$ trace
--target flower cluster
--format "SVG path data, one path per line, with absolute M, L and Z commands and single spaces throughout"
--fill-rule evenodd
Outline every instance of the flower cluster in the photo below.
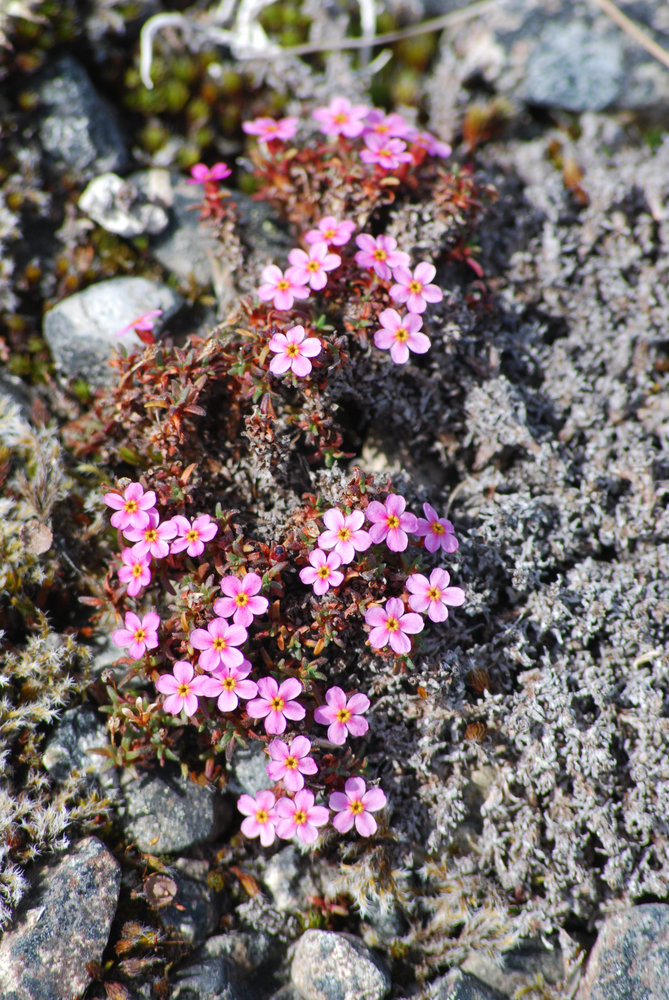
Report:
M 327 786 L 319 782 L 313 742 L 305 735 L 292 733 L 281 739 L 289 727 L 304 722 L 307 712 L 304 701 L 315 694 L 294 675 L 280 680 L 268 674 L 252 680 L 253 665 L 246 655 L 251 627 L 268 612 L 269 600 L 261 594 L 263 579 L 255 572 L 243 575 L 227 574 L 218 581 L 222 595 L 213 601 L 213 619 L 189 630 L 185 644 L 190 658 L 176 658 L 169 673 L 151 670 L 156 689 L 163 697 L 163 712 L 187 721 L 200 714 L 211 716 L 213 700 L 219 713 L 230 714 L 245 710 L 246 719 L 261 722 L 269 742 L 267 772 L 276 785 L 273 792 L 260 792 L 255 800 L 245 794 L 238 803 L 245 818 L 241 830 L 249 837 L 259 836 L 265 846 L 277 837 L 285 839 L 296 837 L 307 845 L 313 843 L 333 810 L 332 826 L 343 834 L 354 826 L 361 836 L 370 836 L 378 827 L 372 814 L 387 803 L 381 789 L 367 789 L 362 777 L 348 777 L 343 792 L 330 791 L 328 806 L 316 804 L 316 794 Z M 200 556 L 219 529 L 207 514 L 190 521 L 180 514 L 161 522 L 154 490 L 145 490 L 140 482 L 130 482 L 122 492 L 110 491 L 103 497 L 112 511 L 111 524 L 136 544 L 121 551 L 120 581 L 128 581 L 127 595 L 134 598 L 151 580 L 150 563 L 152 559 L 173 559 L 175 555 Z M 327 742 L 338 748 L 349 738 L 363 736 L 369 728 L 364 714 L 371 705 L 367 696 L 356 691 L 348 695 L 337 685 L 326 692 L 324 704 L 317 704 L 313 712 L 314 723 L 327 727 Z M 159 648 L 160 615 L 152 609 L 141 617 L 133 611 L 125 612 L 124 627 L 115 629 L 111 639 L 137 662 Z M 371 545 L 366 532 L 361 530 L 361 516 L 327 517 L 331 532 L 330 547 L 339 546 L 346 556 Z M 341 556 L 333 551 L 326 559 L 341 561 Z M 305 789 L 305 774 L 313 787 Z
M 373 545 L 385 544 L 391 552 L 401 553 L 408 547 L 410 534 L 423 539 L 426 550 L 432 554 L 440 549 L 448 554 L 457 551 L 458 545 L 451 522 L 441 517 L 427 502 L 423 506 L 425 517 L 420 518 L 407 511 L 405 498 L 397 494 L 389 494 L 384 502 L 370 501 L 365 511 L 355 510 L 345 514 L 337 508 L 331 508 L 322 515 L 326 530 L 320 533 L 317 546 L 309 554 L 309 564 L 300 571 L 301 582 L 312 586 L 316 596 L 323 596 L 331 588 L 338 588 L 345 579 L 340 567 L 353 562 L 358 552 L 365 552 Z M 434 568 L 428 578 L 418 572 L 410 574 L 406 581 L 410 611 L 406 610 L 403 600 L 397 597 L 390 597 L 383 608 L 375 604 L 366 611 L 365 621 L 371 628 L 368 641 L 373 648 L 382 649 L 388 645 L 396 655 L 405 655 L 411 651 L 410 635 L 423 631 L 424 623 L 422 616 L 425 612 L 432 622 L 446 621 L 449 606 L 456 607 L 464 604 L 465 594 L 461 588 L 449 586 L 450 576 L 444 568 Z M 370 530 L 362 528 L 366 519 Z
M 135 597 L 151 582 L 151 559 L 163 559 L 171 553 L 177 553 L 185 550 L 190 557 L 199 556 L 204 549 L 204 545 L 214 537 L 218 529 L 208 514 L 202 514 L 191 522 L 181 514 L 162 522 L 155 506 L 156 496 L 154 491 L 145 492 L 141 484 L 133 482 L 128 485 L 122 494 L 111 491 L 104 495 L 104 502 L 115 511 L 111 518 L 111 524 L 122 533 L 124 537 L 135 544 L 122 550 L 121 555 L 122 565 L 118 572 L 119 580 L 127 585 L 128 596 Z
M 394 238 L 383 234 L 375 237 L 369 233 L 359 233 L 355 238 L 356 252 L 349 248 L 356 226 L 352 220 L 326 215 L 302 235 L 306 249 L 296 247 L 288 253 L 289 266 L 283 270 L 274 262 L 264 268 L 257 293 L 261 302 L 271 303 L 275 311 L 286 312 L 293 308 L 296 300 L 302 301 L 323 290 L 349 260 L 354 260 L 360 269 L 372 273 L 385 288 L 391 303 L 377 315 L 379 326 L 374 333 L 374 343 L 379 349 L 388 350 L 393 363 L 405 364 L 412 353 L 421 354 L 428 352 L 430 342 L 422 327 L 426 304 L 440 302 L 444 294 L 433 281 L 437 271 L 431 262 L 421 261 L 412 270 L 409 253 L 399 249 Z M 392 171 L 406 170 L 420 162 L 426 153 L 443 157 L 450 155 L 450 148 L 429 135 L 414 129 L 400 114 L 386 114 L 379 109 L 353 104 L 346 97 L 334 97 L 328 106 L 315 109 L 313 118 L 331 142 L 349 144 L 354 139 L 362 144 L 359 153 L 360 161 L 384 175 Z M 295 325 L 270 339 L 270 350 L 277 355 L 269 365 L 273 374 L 283 374 L 289 370 L 299 377 L 308 374 L 313 366 L 308 359 L 319 355 L 322 344 L 317 338 L 307 336 L 303 325 Z M 244 130 L 279 154 L 283 143 L 296 137 L 297 119 L 274 120 L 262 118 L 244 124 Z M 402 313 L 395 306 L 405 307 Z
M 354 746 L 368 731 L 369 697 L 346 686 L 322 686 L 331 652 L 321 653 L 333 641 L 340 650 L 351 635 L 385 658 L 404 657 L 401 668 L 411 667 L 412 638 L 429 622 L 443 622 L 464 597 L 443 566 L 426 566 L 425 555 L 452 553 L 459 547 L 451 523 L 427 503 L 421 518 L 408 510 L 404 496 L 373 493 L 373 480 L 358 471 L 331 507 L 307 493 L 290 531 L 269 543 L 246 537 L 245 518 L 234 508 L 188 518 L 195 496 L 215 496 L 217 487 L 204 488 L 201 451 L 180 465 L 184 426 L 192 436 L 203 409 L 196 400 L 205 386 L 221 387 L 235 405 L 225 408 L 225 440 L 234 441 L 245 430 L 252 447 L 268 448 L 278 412 L 316 445 L 315 461 L 336 460 L 343 439 L 330 431 L 321 393 L 329 366 L 347 364 L 353 337 L 366 349 L 371 338 L 398 365 L 430 348 L 423 324 L 428 305 L 442 300 L 433 263 L 414 259 L 391 235 L 371 231 L 374 208 L 391 202 L 400 183 L 412 187 L 449 176 L 424 158 L 449 154 L 432 136 L 418 133 L 401 117 L 336 98 L 312 114 L 324 138 L 311 138 L 304 150 L 293 147 L 298 120 L 259 118 L 243 127 L 256 141 L 249 156 L 282 186 L 309 184 L 309 165 L 342 164 L 362 181 L 361 201 L 338 201 L 338 215 L 320 210 L 315 191 L 289 215 L 300 234 L 284 265 L 267 264 L 256 292 L 261 305 L 247 303 L 248 328 L 195 354 L 182 352 L 160 373 L 161 397 L 167 400 L 159 434 L 149 463 L 158 470 L 150 490 L 136 481 L 104 495 L 122 539 L 117 587 L 108 577 L 107 592 L 124 621 L 112 637 L 136 664 L 126 674 L 152 684 L 160 697 L 151 704 L 115 699 L 113 719 L 126 742 L 119 752 L 176 759 L 195 751 L 204 762 L 206 780 L 225 780 L 221 755 L 249 738 L 264 741 L 272 789 L 239 799 L 243 833 L 268 845 L 279 837 L 313 845 L 325 828 L 371 836 L 387 797 L 364 776 L 364 748 Z M 190 182 L 204 186 L 203 218 L 211 216 L 222 239 L 232 218 L 221 183 L 232 173 L 226 164 L 195 165 Z M 303 379 L 315 372 L 305 387 L 278 382 L 277 375 Z M 159 350 L 153 347 L 139 364 L 145 373 Z M 127 377 L 141 380 L 137 363 Z
M 313 748 L 312 742 L 304 735 L 296 735 L 288 742 L 276 738 L 267 747 L 270 759 L 266 766 L 268 775 L 280 788 L 273 791 L 262 790 L 254 799 L 248 794 L 241 796 L 237 806 L 245 816 L 241 829 L 249 837 L 259 836 L 264 847 L 270 845 L 276 836 L 282 839 L 298 838 L 305 844 L 312 844 L 318 837 L 318 829 L 330 821 L 330 809 L 334 812 L 331 825 L 341 833 L 349 832 L 354 823 L 360 836 L 369 836 L 377 831 L 377 822 L 371 814 L 386 806 L 386 796 L 380 788 L 367 790 L 363 779 L 353 776 L 346 781 L 345 793 L 333 792 L 329 795 L 329 807 L 316 804 L 314 792 L 305 788 L 305 774 L 312 781 L 318 773 L 318 765 L 311 755 Z M 349 697 L 337 685 L 326 692 L 326 704 L 315 708 L 314 721 L 328 726 L 327 737 L 331 743 L 342 746 L 349 735 L 362 736 L 368 729 L 368 722 L 362 715 L 370 706 L 369 700 L 363 693 L 355 693 Z M 274 700 L 282 701 L 281 688 L 272 691 Z M 281 795 L 281 785 L 287 794 Z M 263 711 L 268 707 L 266 698 Z

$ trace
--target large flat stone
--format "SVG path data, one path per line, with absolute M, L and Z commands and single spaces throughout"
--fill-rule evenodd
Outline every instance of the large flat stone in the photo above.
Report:
M 117 333 L 130 322 L 146 312 L 161 308 L 163 315 L 155 320 L 155 333 L 179 309 L 183 301 L 177 292 L 162 284 L 140 277 L 120 277 L 99 282 L 61 301 L 45 314 L 43 326 L 44 336 L 51 350 L 57 370 L 67 378 L 78 377 L 95 386 L 110 384 L 115 378 L 115 372 L 108 363 L 112 353 L 122 346 L 129 350 L 143 350 L 143 344 L 132 330 L 120 338 Z
M 113 112 L 95 89 L 83 67 L 72 56 L 66 55 L 57 60 L 42 73 L 38 88 L 42 113 L 39 128 L 39 138 L 51 165 L 57 169 L 70 170 L 87 179 L 100 172 L 124 169 L 129 162 L 124 137 Z
M 15 922 L 0 941 L 0 995 L 3 1000 L 62 1000 L 80 996 L 90 981 L 87 965 L 92 962 L 100 962 L 117 905 L 121 874 L 118 862 L 98 839 L 91 837 L 78 842 L 62 859 L 44 866 L 18 909 Z

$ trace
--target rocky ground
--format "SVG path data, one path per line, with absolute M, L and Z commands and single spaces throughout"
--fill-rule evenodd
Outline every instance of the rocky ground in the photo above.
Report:
M 296 115 L 340 89 L 366 97 L 371 80 L 345 56 L 255 69 L 254 89 L 216 97 L 217 120 L 200 106 L 175 121 L 164 85 L 148 111 L 129 69 L 137 58 L 137 29 L 158 3 L 68 5 L 33 30 L 21 15 L 4 28 L 15 47 L 4 56 L 0 290 L 6 322 L 0 378 L 4 505 L 2 611 L 6 653 L 0 707 L 0 917 L 0 994 L 8 999 L 76 997 L 293 1000 L 554 998 L 655 1000 L 669 995 L 669 658 L 669 337 L 669 73 L 592 4 L 501 2 L 435 37 L 418 72 L 409 52 L 397 53 L 384 97 L 416 104 L 430 127 L 491 192 L 475 232 L 474 268 L 444 252 L 446 235 L 434 204 L 403 204 L 388 211 L 387 231 L 436 263 L 445 297 L 431 315 L 432 349 L 425 359 L 383 373 L 363 360 L 348 382 L 333 380 L 331 392 L 356 463 L 410 497 L 448 511 L 461 543 L 450 568 L 468 597 L 442 638 L 426 642 L 409 678 L 361 648 L 349 661 L 347 683 L 367 690 L 374 703 L 365 748 L 369 771 L 389 794 L 389 842 L 307 853 L 290 843 L 264 851 L 240 837 L 235 797 L 268 785 L 262 752 L 237 750 L 218 789 L 182 779 L 178 770 L 104 768 L 108 738 L 98 691 L 117 655 L 78 599 L 97 590 L 91 555 L 103 522 L 95 498 L 119 470 L 86 468 L 71 459 L 59 429 L 84 413 L 115 373 L 107 363 L 118 330 L 140 313 L 159 308 L 173 333 L 207 332 L 257 286 L 261 269 L 295 243 L 273 210 L 238 191 L 239 227 L 225 251 L 199 223 L 186 168 L 204 148 L 208 160 L 242 152 L 238 121 L 273 106 Z M 175 80 L 208 94 L 177 34 L 158 47 L 158 75 L 176 59 Z M 257 500 L 267 531 L 295 508 L 297 491 L 276 480 Z M 660 5 L 638 2 L 625 8 L 669 48 L 669 18 Z M 332 494 L 350 473 L 344 465 L 308 472 L 310 487 Z M 459 5 L 396 3 L 386 11 L 411 22 Z M 348 18 L 336 4 L 328 24 L 314 20 L 313 34 L 347 30 Z M 224 78 L 239 69 L 229 53 L 218 53 Z M 65 521 L 82 533 L 76 549 Z

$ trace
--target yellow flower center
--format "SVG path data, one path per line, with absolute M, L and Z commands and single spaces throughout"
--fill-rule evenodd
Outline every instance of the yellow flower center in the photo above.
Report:
M 290 287 L 290 283 L 287 279 L 283 278 L 278 281 L 276 286 L 277 290 L 288 290 Z
M 190 693 L 190 685 L 187 683 L 183 683 L 178 686 L 177 693 L 179 697 L 186 698 Z
M 376 247 L 373 252 L 373 256 L 376 260 L 381 261 L 385 261 L 387 257 L 387 253 L 384 249 Z
M 326 565 L 323 565 L 317 569 L 317 576 L 322 579 L 325 580 L 329 578 L 331 572 L 330 567 Z
M 409 333 L 407 327 L 398 327 L 395 332 L 395 340 L 401 343 L 407 341 L 409 337 Z
M 358 815 L 364 812 L 365 808 L 363 804 L 360 800 L 356 800 L 349 804 L 350 813 L 354 815 Z
M 294 814 L 294 821 L 297 826 L 304 825 L 307 821 L 307 814 L 302 810 L 296 810 Z
M 434 586 L 428 589 L 427 596 L 430 601 L 438 601 L 442 598 L 442 593 L 439 587 Z
M 285 765 L 288 769 L 293 770 L 297 769 L 299 762 L 297 757 L 291 755 L 285 758 Z
M 286 350 L 286 354 L 290 357 L 298 357 L 300 354 L 300 348 L 298 343 L 292 343 L 287 346 Z
M 271 699 L 270 703 L 270 707 L 272 711 L 278 712 L 283 710 L 285 704 L 285 700 L 278 695 Z
M 311 260 L 307 263 L 306 268 L 307 270 L 314 273 L 320 270 L 321 264 L 318 260 Z
M 151 543 L 155 542 L 158 538 L 158 534 L 156 528 L 150 528 L 145 531 L 144 537 L 146 542 Z
M 134 632 L 133 638 L 135 642 L 143 642 L 146 636 L 145 630 L 143 628 L 139 628 Z
M 263 825 L 267 823 L 269 818 L 267 811 L 262 809 L 257 809 L 255 816 L 256 820 L 259 824 Z
M 136 500 L 132 499 L 125 501 L 124 508 L 125 512 L 130 514 L 136 512 L 139 508 Z
M 389 133 L 389 127 L 386 123 L 378 122 L 374 127 L 374 131 L 381 134 Z
M 345 527 L 340 529 L 337 533 L 337 537 L 342 541 L 348 541 L 350 538 L 352 533 L 350 528 Z
M 386 621 L 386 628 L 388 632 L 396 632 L 399 628 L 399 622 L 397 618 L 393 617 L 389 617 Z
M 422 283 L 416 280 L 412 280 L 409 285 L 409 289 L 411 293 L 415 294 L 419 294 L 422 290 L 423 286 Z
M 340 124 L 346 123 L 348 121 L 348 117 L 346 113 L 341 112 L 333 116 L 333 121 Z
M 398 516 L 390 514 L 387 518 L 387 525 L 389 529 L 396 529 L 400 527 L 400 520 Z
M 342 708 L 336 712 L 336 718 L 338 722 L 345 723 L 349 721 L 352 715 L 351 711 L 347 708 Z
M 227 649 L 228 644 L 226 639 L 222 637 L 216 637 L 213 641 L 212 646 L 217 652 L 221 652 Z
M 191 528 L 186 534 L 186 538 L 190 543 L 195 542 L 199 539 L 199 530 Z
M 325 230 L 323 234 L 326 238 L 327 239 L 332 239 L 336 234 L 336 230 L 331 228 L 326 230 Z
M 223 679 L 222 687 L 229 692 L 233 692 L 235 690 L 237 682 L 235 678 L 230 676 Z
M 445 533 L 445 526 L 438 521 L 432 523 L 431 529 L 434 534 L 441 535 Z
M 133 577 L 138 578 L 142 576 L 143 570 L 143 563 L 139 562 L 133 564 L 132 571 Z
M 237 606 L 241 608 L 247 605 L 249 599 L 248 595 L 244 592 L 240 592 L 234 597 L 234 602 Z

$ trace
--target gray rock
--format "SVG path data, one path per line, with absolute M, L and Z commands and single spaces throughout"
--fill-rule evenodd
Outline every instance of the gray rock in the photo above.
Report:
M 87 752 L 93 748 L 104 748 L 108 743 L 107 729 L 92 708 L 83 707 L 69 710 L 64 712 L 44 750 L 42 761 L 48 772 L 58 781 L 65 781 L 74 769 L 83 772 L 100 773 L 105 758 Z
M 196 185 L 190 185 L 185 178 L 178 175 L 171 175 L 166 171 L 152 171 L 131 174 L 130 180 L 147 196 L 158 187 L 163 193 L 164 204 L 169 206 L 169 226 L 150 240 L 150 248 L 153 255 L 165 269 L 186 284 L 194 283 L 201 288 L 211 286 L 214 276 L 214 263 L 221 255 L 221 245 L 207 226 L 200 222 L 200 214 L 196 207 L 202 200 L 202 190 Z
M 234 964 L 240 976 L 250 977 L 259 970 L 266 968 L 276 969 L 281 962 L 284 946 L 276 934 L 269 932 L 263 924 L 261 919 L 246 920 L 246 924 L 253 927 L 253 931 L 232 931 L 209 938 L 200 951 L 200 955 L 209 958 L 225 958 Z M 236 916 L 244 921 L 244 904 L 236 909 Z
M 507 995 L 489 986 L 475 976 L 457 969 L 453 969 L 446 975 L 433 982 L 424 996 L 424 1000 L 507 1000 Z
M 373 899 L 366 903 L 364 921 L 361 930 L 366 944 L 371 947 L 385 947 L 396 939 L 405 935 L 408 929 L 407 920 L 399 907 L 392 903 L 383 908 Z
M 104 173 L 94 178 L 88 185 L 79 199 L 78 206 L 88 217 L 108 231 L 129 238 L 147 234 L 156 234 L 162 232 L 169 223 L 168 213 L 162 205 L 149 200 L 132 181 L 124 179 L 114 173 Z
M 177 971 L 170 996 L 171 1000 L 250 1000 L 249 994 L 233 963 L 223 958 L 206 958 L 187 964 Z
M 39 128 L 39 138 L 51 164 L 57 169 L 68 169 L 87 179 L 103 171 L 124 169 L 129 164 L 124 137 L 112 111 L 96 91 L 83 67 L 72 56 L 66 55 L 57 60 L 42 76 L 38 86 L 42 112 Z
M 176 932 L 182 940 L 198 948 L 216 929 L 219 921 L 220 909 L 218 895 L 206 884 L 206 872 L 208 868 L 205 862 L 198 862 L 191 859 L 179 859 L 171 876 L 177 885 L 177 891 L 173 903 L 160 909 L 160 917 L 165 927 Z M 201 866 L 203 871 L 196 871 Z
M 182 176 L 162 169 L 133 172 L 128 179 L 151 202 L 163 205 L 170 214 L 170 227 L 150 239 L 150 250 L 164 268 L 185 283 L 206 287 L 213 284 L 219 300 L 224 299 L 224 307 L 232 307 L 236 295 L 249 293 L 255 286 L 260 266 L 275 260 L 281 261 L 293 245 L 293 240 L 279 223 L 270 206 L 254 200 L 240 192 L 232 192 L 236 215 L 235 238 L 224 245 L 214 237 L 206 222 L 201 222 L 198 207 L 202 200 L 202 190 Z
M 666 122 L 669 105 L 669 73 L 631 37 L 615 27 L 608 15 L 587 0 L 542 0 L 542 4 L 529 4 L 524 0 L 499 0 L 494 7 L 443 32 L 441 62 L 430 84 L 431 127 L 446 139 L 452 135 L 458 119 L 455 113 L 459 83 L 465 86 L 478 81 L 514 102 L 525 100 L 539 105 L 579 112 L 607 108 L 636 111 L 661 123 Z M 669 26 L 665 6 L 653 0 L 636 0 L 629 14 L 666 48 L 669 41 Z M 444 0 L 444 9 L 462 5 L 451 0 Z M 461 89 L 458 99 L 465 99 Z
M 95 386 L 109 384 L 114 378 L 113 370 L 108 363 L 111 354 L 121 346 L 128 350 L 141 350 L 143 346 L 133 330 L 121 337 L 117 336 L 119 330 L 144 313 L 158 309 L 163 310 L 163 316 L 156 318 L 155 332 L 180 308 L 183 301 L 178 293 L 164 285 L 141 277 L 119 277 L 99 282 L 63 300 L 45 314 L 43 328 L 44 336 L 52 352 L 56 367 L 66 377 L 79 377 Z
M 304 897 L 304 888 L 302 884 L 304 865 L 300 863 L 301 856 L 297 848 L 290 843 L 268 859 L 263 874 L 263 883 L 269 890 L 276 908 L 282 912 L 295 910 L 299 908 Z
M 388 994 L 391 984 L 388 972 L 361 940 L 351 935 L 311 929 L 303 934 L 296 945 L 291 970 L 291 980 L 306 1000 L 380 1000 Z
M 195 960 L 182 967 L 176 974 L 171 1000 L 265 1000 L 273 973 L 280 963 L 280 956 L 277 952 L 276 940 L 260 928 L 251 933 L 234 931 L 209 938 L 199 951 Z
M 228 787 L 233 794 L 238 795 L 245 793 L 255 796 L 259 790 L 270 788 L 274 783 L 269 777 L 266 769 L 267 755 L 264 750 L 264 744 L 255 740 L 249 743 L 245 749 L 235 749 L 231 764 Z
M 578 112 L 589 110 L 599 111 L 614 105 L 621 94 L 624 81 L 623 66 L 623 50 L 620 33 L 603 36 L 581 21 L 568 23 L 551 23 L 543 33 L 528 62 L 523 96 L 528 103 Z
M 512 996 L 519 992 L 538 976 L 550 984 L 555 984 L 563 980 L 565 969 L 561 950 L 556 941 L 552 948 L 548 948 L 540 939 L 523 939 L 517 946 L 493 957 L 484 951 L 473 951 L 462 964 L 462 971 L 472 975 L 492 989 L 506 995 Z
M 231 809 L 228 802 L 217 793 L 183 778 L 178 771 L 166 768 L 158 774 L 144 773 L 137 778 L 126 772 L 121 776 L 121 788 L 124 801 L 120 818 L 122 827 L 126 835 L 135 842 L 140 850 L 155 854 L 174 853 L 185 850 L 195 844 L 213 840 L 227 827 L 231 817 Z
M 91 978 L 87 970 L 88 962 L 100 962 L 116 909 L 120 884 L 120 865 L 103 844 L 95 838 L 86 838 L 70 849 L 68 855 L 43 867 L 32 889 L 18 908 L 15 922 L 0 941 L 0 994 L 4 1000 L 61 1000 L 82 994 Z
M 608 918 L 602 926 L 588 962 L 577 996 L 577 1000 L 665 1000 L 669 995 L 669 904 L 643 904 Z

